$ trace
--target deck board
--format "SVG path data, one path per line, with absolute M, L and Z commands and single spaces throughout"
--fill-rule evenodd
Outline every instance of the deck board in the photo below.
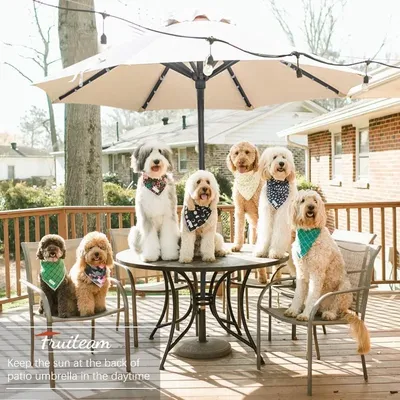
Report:
M 123 331 L 115 332 L 115 315 L 97 322 L 96 339 L 111 341 L 112 349 L 86 353 L 56 350 L 55 359 L 60 365 L 56 370 L 57 374 L 69 374 L 69 380 L 57 381 L 57 390 L 51 391 L 42 375 L 48 373 L 44 363 L 47 359 L 47 350 L 42 350 L 40 338 L 36 339 L 36 359 L 43 363 L 35 368 L 15 367 L 15 363 L 29 360 L 29 318 L 26 306 L 0 313 L 0 399 L 128 399 L 222 399 L 291 399 L 295 396 L 297 400 L 306 399 L 307 363 L 305 359 L 306 341 L 305 329 L 298 326 L 297 341 L 291 341 L 290 326 L 273 321 L 273 341 L 262 340 L 262 352 L 267 365 L 257 372 L 254 353 L 244 345 L 225 333 L 212 319 L 208 320 L 207 335 L 228 338 L 233 350 L 231 355 L 221 359 L 211 360 L 189 360 L 170 355 L 167 359 L 165 371 L 158 371 L 158 364 L 170 330 L 166 329 L 152 342 L 147 337 L 162 306 L 162 297 L 155 296 L 138 299 L 140 328 L 139 349 L 131 348 L 131 357 L 135 360 L 140 359 L 140 366 L 134 369 L 135 373 L 151 372 L 151 379 L 144 387 L 133 381 L 123 382 L 108 378 L 115 372 L 124 373 L 124 367 L 105 366 L 105 360 L 122 361 L 124 357 Z M 371 295 L 368 306 L 367 323 L 371 336 L 372 350 L 366 357 L 369 376 L 368 385 L 363 382 L 360 359 L 356 352 L 356 345 L 350 336 L 347 326 L 329 327 L 327 336 L 318 328 L 322 361 L 313 361 L 313 394 L 315 399 L 378 399 L 400 399 L 400 294 L 385 295 Z M 65 325 L 55 324 L 54 331 L 62 331 L 61 337 L 65 340 L 72 335 L 79 334 L 80 338 L 90 339 L 90 323 L 75 323 Z M 31 373 L 33 377 L 30 381 L 8 381 L 10 370 L 14 374 Z M 250 330 L 254 333 L 256 296 L 250 296 L 251 309 Z M 101 382 L 92 375 L 95 371 L 109 380 Z M 95 367 L 84 364 L 89 358 L 100 363 Z M 182 310 L 188 305 L 188 299 L 183 296 L 181 300 Z M 43 325 L 36 328 L 37 333 L 44 330 Z M 194 337 L 194 329 L 187 335 Z M 262 323 L 265 330 L 267 319 Z

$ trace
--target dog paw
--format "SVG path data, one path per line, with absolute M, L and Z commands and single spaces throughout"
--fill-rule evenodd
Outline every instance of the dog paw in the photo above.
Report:
M 234 252 L 240 252 L 242 247 L 242 245 L 236 244 L 235 244 L 231 247 L 231 251 Z
M 333 320 L 337 319 L 337 315 L 334 312 L 330 311 L 325 311 L 324 313 L 323 311 L 321 318 L 324 320 Z
M 95 314 L 96 313 L 87 311 L 83 312 L 81 310 L 80 315 L 82 317 L 89 317 L 95 315 Z
M 278 259 L 283 258 L 285 254 L 283 254 L 280 252 L 273 249 L 270 249 L 269 254 L 268 252 L 268 257 L 272 259 Z
M 178 253 L 173 253 L 175 254 L 165 254 L 161 256 L 162 260 L 167 261 L 171 261 L 178 260 L 179 258 L 179 257 Z
M 60 313 L 58 315 L 59 318 L 67 318 L 69 317 L 68 313 L 64 312 Z
M 257 251 L 253 252 L 253 256 L 255 257 L 262 258 L 267 258 L 268 256 L 269 255 L 265 252 L 263 251 L 259 251 L 255 250 Z
M 296 319 L 300 321 L 307 321 L 309 320 L 309 316 L 307 314 L 303 313 L 302 313 L 298 315 L 297 315 Z
M 221 250 L 216 250 L 215 252 L 215 256 L 218 257 L 225 257 L 228 252 L 229 251 L 227 251 L 223 249 L 219 249 Z
M 187 257 L 180 257 L 179 260 L 180 263 L 188 264 L 192 262 L 193 260 L 193 258 Z
M 142 255 L 142 258 L 141 256 L 142 261 L 147 262 L 153 262 L 158 261 L 159 257 L 160 256 L 146 256 Z
M 38 311 L 39 314 L 43 314 L 44 313 L 44 309 L 43 308 L 39 308 Z
M 266 284 L 268 281 L 266 274 L 265 276 L 263 275 L 259 275 L 258 278 L 258 282 L 261 284 Z
M 215 256 L 203 256 L 202 259 L 202 261 L 207 262 L 215 262 L 216 260 Z
M 296 310 L 290 307 L 284 312 L 284 315 L 287 317 L 291 317 L 296 318 L 299 314 Z
M 98 307 L 100 308 L 95 308 L 95 314 L 98 314 L 106 311 L 106 307 Z

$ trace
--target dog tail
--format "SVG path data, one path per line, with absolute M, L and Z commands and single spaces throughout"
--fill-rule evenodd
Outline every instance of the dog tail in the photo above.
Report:
M 371 347 L 370 340 L 370 336 L 368 330 L 365 325 L 364 321 L 360 319 L 357 315 L 353 314 L 354 313 L 347 312 L 344 317 L 350 325 L 351 333 L 357 342 L 358 346 L 357 352 L 362 355 L 369 353 Z

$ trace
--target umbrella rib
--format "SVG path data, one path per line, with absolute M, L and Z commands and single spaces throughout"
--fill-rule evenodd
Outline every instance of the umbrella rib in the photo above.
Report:
M 142 107 L 142 109 L 143 111 L 147 109 L 147 107 L 152 99 L 156 93 L 158 89 L 168 72 L 170 68 L 169 66 L 166 66 L 156 83 L 150 93 Z
M 190 79 L 193 79 L 193 72 L 183 63 L 162 63 L 162 65 L 167 66 L 171 69 L 180 74 L 185 76 Z
M 235 74 L 230 66 L 228 66 L 227 69 L 230 75 L 245 103 L 248 108 L 252 108 L 252 105 L 243 88 L 240 83 Z
M 224 61 L 221 65 L 216 68 L 215 69 L 213 73 L 209 78 L 209 79 L 213 78 L 220 73 L 224 71 L 228 68 L 239 62 L 238 60 L 233 60 L 235 61 Z
M 61 101 L 72 94 L 78 91 L 87 85 L 91 83 L 104 75 L 108 72 L 115 68 L 117 66 L 114 66 L 103 69 L 84 81 L 80 84 L 79 84 L 72 89 L 67 92 L 59 97 L 57 101 Z
M 298 69 L 301 71 L 302 75 L 308 78 L 322 86 L 332 91 L 336 94 L 342 96 L 346 96 L 341 91 L 322 80 L 310 73 L 301 68 L 299 68 L 295 65 L 289 62 L 283 61 L 281 61 L 281 63 L 287 66 L 295 71 Z

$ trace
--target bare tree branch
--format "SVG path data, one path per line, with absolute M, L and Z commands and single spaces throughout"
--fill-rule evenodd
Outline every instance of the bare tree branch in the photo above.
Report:
M 4 62 L 4 64 L 9 66 L 15 70 L 26 79 L 30 81 L 32 84 L 33 82 L 34 81 L 30 78 L 19 69 L 15 66 L 12 64 L 8 62 Z
M 20 47 L 28 49 L 35 52 L 39 55 L 43 57 L 44 55 L 45 54 L 36 49 L 32 47 L 20 44 L 15 44 L 9 43 L 2 41 L 3 44 L 7 46 L 14 47 Z
M 275 0 L 268 0 L 269 4 L 274 15 L 279 24 L 286 35 L 290 43 L 294 48 L 295 44 L 295 41 L 293 33 L 286 21 L 287 14 L 283 9 L 283 11 L 278 8 L 275 2 Z
M 46 65 L 50 66 L 52 64 L 56 62 L 61 61 L 61 58 L 57 58 L 59 59 L 56 59 L 52 61 L 48 62 L 48 64 Z

